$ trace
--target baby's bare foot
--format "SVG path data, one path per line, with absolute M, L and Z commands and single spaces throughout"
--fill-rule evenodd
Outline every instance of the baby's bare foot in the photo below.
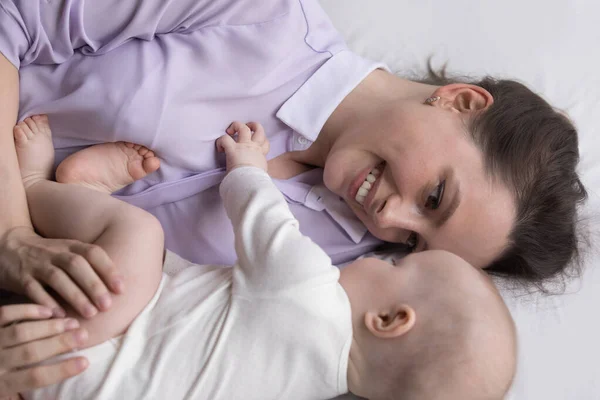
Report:
M 93 146 L 78 152 L 65 159 L 58 167 L 56 173 L 57 182 L 64 183 L 77 184 L 108 193 L 112 193 L 144 177 L 148 174 L 157 170 L 160 166 L 160 162 L 153 152 L 143 146 L 125 142 L 118 142 L 114 143 L 106 143 Z
M 43 115 L 36 115 L 25 119 L 23 122 L 18 123 L 13 129 L 15 144 L 21 175 L 25 189 L 29 188 L 33 184 L 41 180 L 47 180 L 51 178 L 53 164 L 54 162 L 54 151 L 50 129 L 47 116 Z

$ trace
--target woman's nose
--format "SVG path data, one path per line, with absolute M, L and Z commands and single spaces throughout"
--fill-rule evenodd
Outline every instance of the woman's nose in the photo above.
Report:
M 417 230 L 418 221 L 412 215 L 410 205 L 403 201 L 403 200 L 399 195 L 395 194 L 388 197 L 378 208 L 373 215 L 375 225 L 382 229 L 389 228 L 398 228 L 412 231 Z

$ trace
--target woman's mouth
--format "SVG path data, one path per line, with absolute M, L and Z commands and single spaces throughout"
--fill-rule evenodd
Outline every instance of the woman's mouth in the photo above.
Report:
M 385 166 L 385 163 L 382 163 L 371 169 L 362 182 L 359 181 L 360 186 L 356 190 L 354 197 L 355 201 L 361 205 L 364 205 L 366 199 L 369 195 L 370 191 L 373 189 Z

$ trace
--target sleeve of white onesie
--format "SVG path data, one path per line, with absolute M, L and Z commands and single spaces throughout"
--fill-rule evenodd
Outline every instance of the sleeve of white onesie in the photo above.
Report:
M 230 172 L 221 184 L 220 191 L 228 215 L 231 220 L 235 234 L 235 247 L 238 258 L 237 268 L 241 271 L 244 286 L 248 289 L 264 292 L 271 292 L 298 287 L 312 286 L 337 282 L 339 270 L 333 266 L 330 259 L 324 251 L 309 238 L 300 233 L 298 222 L 291 212 L 283 196 L 274 184 L 266 172 L 254 167 L 241 167 Z

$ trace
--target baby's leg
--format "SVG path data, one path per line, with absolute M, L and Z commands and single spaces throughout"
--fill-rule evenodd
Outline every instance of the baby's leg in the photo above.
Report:
M 103 248 L 124 276 L 125 293 L 112 296 L 113 304 L 108 311 L 100 313 L 91 319 L 79 318 L 80 324 L 89 331 L 88 347 L 123 333 L 132 321 L 152 298 L 161 280 L 164 239 L 161 225 L 150 213 L 113 198 L 109 195 L 77 184 L 62 184 L 50 181 L 54 153 L 49 126 L 46 118 L 37 116 L 15 126 L 15 143 L 33 224 L 44 237 L 72 239 L 95 244 Z M 66 272 L 76 281 L 80 279 L 77 268 Z M 71 317 L 78 318 L 77 314 L 66 308 Z

